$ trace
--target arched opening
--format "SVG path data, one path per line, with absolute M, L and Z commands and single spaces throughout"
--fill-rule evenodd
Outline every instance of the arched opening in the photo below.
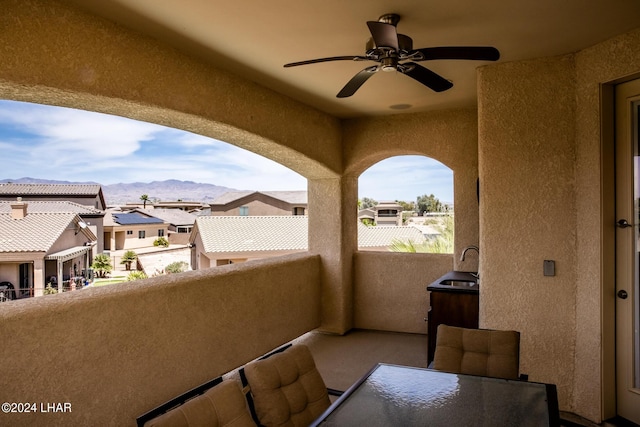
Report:
M 371 166 L 360 175 L 358 181 L 358 218 L 360 222 L 358 237 L 360 250 L 385 250 L 397 252 L 454 253 L 454 180 L 453 171 L 442 163 L 430 157 L 415 155 L 401 155 L 384 159 Z
M 299 174 L 273 160 L 216 139 L 151 123 L 96 112 L 0 99 L 0 142 L 5 163 L 0 181 L 0 214 L 13 215 L 13 205 L 19 198 L 25 218 L 31 213 L 33 221 L 41 213 L 77 214 L 63 231 L 64 235 L 32 249 L 45 255 L 8 261 L 8 254 L 15 251 L 9 245 L 0 249 L 0 280 L 16 284 L 18 298 L 73 290 L 86 286 L 102 286 L 159 275 L 244 261 L 307 251 L 307 180 Z M 296 247 L 256 239 L 254 246 L 243 251 L 232 248 L 216 248 L 221 254 L 210 254 L 193 242 L 193 231 L 206 226 L 225 227 L 232 233 L 254 235 L 275 225 L 266 216 L 281 216 L 281 226 L 300 235 Z M 45 240 L 44 225 L 22 230 L 15 221 L 17 235 L 1 236 L 14 241 Z M 214 215 L 219 225 L 204 223 L 197 229 L 197 218 Z M 257 217 L 250 225 L 237 224 L 236 215 Z M 80 186 L 97 187 L 96 194 L 76 194 Z M 31 265 L 29 280 L 23 280 L 21 265 Z M 241 237 L 230 235 L 226 241 L 238 241 Z M 189 262 L 202 256 L 202 263 Z

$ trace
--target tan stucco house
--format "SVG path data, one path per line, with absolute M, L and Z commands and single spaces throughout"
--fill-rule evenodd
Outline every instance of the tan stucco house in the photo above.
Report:
M 231 215 L 248 216 L 254 216 L 307 215 L 307 191 L 231 191 L 223 194 L 209 203 L 211 211 L 211 215 L 218 216 L 227 216 Z
M 9 282 L 14 286 L 16 299 L 42 296 L 45 288 L 48 284 L 58 291 L 75 289 L 75 283 L 69 283 L 70 279 L 77 278 L 86 275 L 91 263 L 92 251 L 97 239 L 77 213 L 61 211 L 46 207 L 46 202 L 29 202 L 17 201 L 10 203 L 10 208 L 6 209 L 6 203 L 0 203 L 0 282 Z M 39 205 L 37 209 L 30 211 L 30 204 Z
M 504 50 L 501 60 L 465 69 L 456 61 L 452 98 L 468 89 L 474 95 L 466 101 L 429 104 L 449 95 L 434 94 L 399 73 L 377 73 L 355 97 L 341 101 L 334 94 L 364 65 L 343 60 L 346 70 L 317 64 L 282 75 L 285 62 L 360 51 L 367 37 L 365 21 L 397 7 L 395 3 L 362 2 L 348 9 L 344 2 L 325 1 L 313 12 L 301 1 L 293 8 L 277 8 L 253 1 L 239 12 L 234 2 L 4 0 L 0 17 L 0 96 L 7 99 L 86 109 L 165 125 L 216 138 L 273 159 L 308 179 L 308 251 L 273 258 L 63 294 L 3 303 L 0 322 L 13 327 L 0 331 L 0 357 L 30 367 L 47 366 L 46 375 L 26 375 L 22 369 L 3 370 L 0 401 L 72 401 L 73 412 L 56 414 L 15 414 L 24 425 L 133 425 L 136 416 L 189 388 L 233 369 L 313 329 L 340 336 L 356 328 L 426 335 L 424 312 L 430 301 L 424 286 L 451 270 L 477 271 L 481 274 L 479 324 L 484 328 L 520 331 L 520 365 L 531 381 L 556 383 L 560 408 L 598 423 L 617 414 L 622 400 L 616 388 L 616 345 L 634 341 L 632 333 L 616 334 L 616 312 L 633 300 L 616 298 L 616 244 L 634 227 L 615 227 L 618 220 L 633 222 L 633 209 L 616 216 L 616 173 L 622 173 L 631 162 L 616 165 L 615 110 L 616 92 L 640 76 L 640 5 L 637 1 L 489 2 L 444 2 L 434 10 L 432 3 L 409 1 L 401 12 L 418 22 L 411 35 L 441 24 L 436 43 L 487 43 Z M 455 247 L 453 255 L 409 254 L 357 250 L 357 178 L 373 164 L 394 155 L 425 155 L 441 162 L 454 171 Z M 334 18 L 346 30 L 358 25 L 348 44 L 311 42 L 335 34 Z M 245 32 L 263 22 L 271 28 L 260 37 L 232 32 L 242 24 Z M 460 261 L 460 254 L 467 245 L 478 245 L 481 253 Z M 543 275 L 543 261 L 555 261 L 555 276 Z M 469 40 L 467 31 L 486 22 L 487 27 Z M 449 13 L 426 24 L 423 20 L 442 10 Z M 470 85 L 458 83 L 468 71 Z M 313 24 L 322 26 L 316 31 L 301 31 Z M 297 29 L 301 39 L 282 32 Z M 428 44 L 428 33 L 415 43 Z M 434 67 L 454 67 L 445 60 Z M 209 36 L 220 29 L 231 34 Z M 288 55 L 294 47 L 300 59 Z
M 154 208 L 142 211 L 152 216 L 160 219 L 168 224 L 168 240 L 170 244 L 177 244 L 184 245 L 188 244 L 190 234 L 195 222 L 197 215 L 194 214 L 181 209 L 171 208 L 162 208 L 154 207 Z
M 169 224 L 161 219 L 151 215 L 142 210 L 126 211 L 122 211 L 118 209 L 110 209 L 106 211 L 104 222 L 104 239 L 106 251 L 125 250 L 129 250 L 147 247 L 153 247 L 154 241 L 160 237 L 168 238 Z
M 80 184 L 10 183 L 0 183 L 0 201 L 13 202 L 19 197 L 26 202 L 34 201 L 39 203 L 31 203 L 30 210 L 39 209 L 39 206 L 45 206 L 48 211 L 73 212 L 78 213 L 94 235 L 98 237 L 95 249 L 98 254 L 104 250 L 103 231 L 103 220 L 106 204 L 101 185 L 97 184 Z M 47 203 L 43 202 L 57 202 L 58 204 Z
M 197 219 L 189 240 L 192 253 L 192 269 L 196 270 L 295 253 L 308 250 L 308 216 L 289 216 L 201 216 Z M 359 223 L 358 228 L 358 250 L 379 251 L 388 251 L 390 246 L 396 241 L 422 243 L 427 239 L 419 229 L 411 226 L 383 226 L 369 227 Z

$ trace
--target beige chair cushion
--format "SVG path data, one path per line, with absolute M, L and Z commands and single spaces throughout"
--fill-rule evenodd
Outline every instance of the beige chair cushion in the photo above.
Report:
M 145 427 L 187 427 L 201 426 L 220 427 L 224 426 L 233 427 L 243 427 L 256 426 L 246 405 L 246 401 L 238 383 L 232 380 L 226 380 L 206 392 L 163 414 L 145 423 Z
M 515 331 L 504 331 L 460 328 L 443 325 L 438 325 L 437 338 L 433 368 L 437 370 L 458 373 L 512 379 L 517 379 L 519 370 L 519 333 Z
M 307 426 L 327 409 L 330 403 L 326 387 L 316 367 L 312 356 L 308 348 L 303 345 L 295 345 L 281 353 L 277 353 L 266 359 L 251 362 L 245 366 L 245 373 L 254 401 L 256 413 L 261 424 L 265 426 Z

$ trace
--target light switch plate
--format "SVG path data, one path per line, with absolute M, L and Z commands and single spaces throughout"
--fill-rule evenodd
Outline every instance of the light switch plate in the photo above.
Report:
M 544 276 L 555 276 L 555 261 L 551 260 L 544 260 L 543 267 L 543 272 Z

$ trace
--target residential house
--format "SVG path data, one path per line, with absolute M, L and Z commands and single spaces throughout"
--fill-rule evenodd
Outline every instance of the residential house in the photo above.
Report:
M 403 225 L 402 217 L 403 207 L 396 202 L 390 201 L 382 201 L 373 207 L 359 210 L 358 217 L 361 222 L 365 220 L 371 221 L 375 224 L 380 225 L 394 225 L 399 226 Z
M 192 269 L 203 269 L 227 264 L 243 262 L 248 260 L 266 258 L 299 252 L 307 251 L 308 220 L 307 216 L 200 216 L 196 220 L 190 239 L 192 247 Z
M 192 248 L 192 270 L 203 269 L 217 266 L 285 255 L 308 250 L 308 216 L 303 216 L 202 216 L 197 218 L 189 243 Z M 396 241 L 422 243 L 427 239 L 417 228 L 400 226 L 384 226 L 368 227 L 359 223 L 358 230 L 358 245 L 360 250 L 379 251 L 388 251 L 390 246 Z
M 104 226 L 104 239 L 106 251 L 122 250 L 130 250 L 147 247 L 153 247 L 154 242 L 158 237 L 168 237 L 169 224 L 164 221 L 141 210 L 137 210 L 132 212 L 125 212 L 108 209 L 105 215 Z
M 226 2 L 59 0 L 7 0 L 0 15 L 0 97 L 98 111 L 169 126 L 216 138 L 272 159 L 304 176 L 308 182 L 309 251 L 278 257 L 31 300 L 5 303 L 0 313 L 2 325 L 0 356 L 28 367 L 53 367 L 45 375 L 26 375 L 23 369 L 3 370 L 0 401 L 54 399 L 59 395 L 73 404 L 73 412 L 20 414 L 19 423 L 34 425 L 131 425 L 136 416 L 188 389 L 227 372 L 308 331 L 318 330 L 340 336 L 354 330 L 376 329 L 417 336 L 427 334 L 424 313 L 430 302 L 424 286 L 452 269 L 480 272 L 480 327 L 520 331 L 520 368 L 532 381 L 556 383 L 560 407 L 597 423 L 625 411 L 635 396 L 627 391 L 628 361 L 638 360 L 623 346 L 636 342 L 632 321 L 615 323 L 633 311 L 636 292 L 633 249 L 615 250 L 615 243 L 627 243 L 637 227 L 617 227 L 619 219 L 634 226 L 632 149 L 628 147 L 634 80 L 640 76 L 640 4 L 637 0 L 501 2 L 403 2 L 398 32 L 412 36 L 415 47 L 470 44 L 497 46 L 503 58 L 496 62 L 439 60 L 421 63 L 454 82 L 452 89 L 437 94 L 402 73 L 374 73 L 353 97 L 335 98 L 350 77 L 377 61 L 343 61 L 285 68 L 281 65 L 303 59 L 362 53 L 369 34 L 365 22 L 399 7 L 394 3 L 349 2 L 297 2 L 295 8 L 274 8 L 259 1 Z M 455 241 L 453 254 L 406 254 L 357 250 L 357 178 L 370 166 L 390 156 L 426 155 L 450 167 L 454 175 Z M 481 252 L 459 260 L 467 245 L 478 245 Z M 544 260 L 555 262 L 555 276 L 544 275 Z M 195 156 L 215 156 L 203 146 L 193 146 Z M 622 113 L 616 132 L 616 110 Z M 617 297 L 623 289 L 631 298 Z
M 299 215 L 307 215 L 307 191 L 232 191 L 223 194 L 215 199 L 210 203 L 211 215 L 224 216 L 232 215 L 247 216 Z
M 170 244 L 174 244 L 185 245 L 189 243 L 189 237 L 195 222 L 197 215 L 193 214 L 181 209 L 169 208 L 161 208 L 155 207 L 152 209 L 147 209 L 144 213 L 160 219 L 167 223 L 168 223 L 168 240 Z M 140 208 L 134 211 L 142 211 Z
M 49 284 L 58 291 L 75 289 L 75 282 L 70 284 L 70 279 L 86 275 L 90 265 L 92 248 L 96 243 L 97 238 L 77 213 L 71 212 L 48 211 L 41 207 L 30 212 L 30 204 L 42 206 L 43 202 L 33 202 L 15 201 L 10 204 L 10 211 L 5 210 L 5 203 L 0 203 L 0 282 L 9 282 L 14 286 L 16 299 L 43 295 L 45 287 Z
M 35 212 L 43 209 L 52 212 L 75 212 L 79 214 L 84 223 L 88 225 L 93 234 L 98 238 L 95 249 L 98 254 L 104 251 L 103 230 L 103 219 L 106 206 L 101 186 L 97 184 L 34 184 L 0 183 L 0 202 L 13 202 L 19 197 L 26 202 L 38 202 L 30 204 L 30 209 Z
M 134 203 L 128 203 L 120 208 L 124 210 L 143 209 L 170 209 L 181 210 L 186 212 L 206 215 L 210 214 L 210 208 L 207 203 L 191 201 L 149 201 L 146 203 L 142 203 L 138 202 Z
M 47 184 L 35 183 L 31 184 L 11 183 L 0 183 L 0 201 L 14 201 L 17 197 L 21 197 L 23 201 L 70 201 L 102 211 L 106 210 L 106 205 L 101 185 L 97 184 Z
M 204 214 L 208 214 L 210 207 L 208 203 L 199 202 L 195 201 L 158 201 L 151 204 L 151 209 L 178 209 L 187 212 L 198 212 Z
M 367 225 L 374 225 L 375 223 L 375 210 L 372 208 L 367 208 L 363 209 L 358 210 L 358 220 L 364 224 Z

